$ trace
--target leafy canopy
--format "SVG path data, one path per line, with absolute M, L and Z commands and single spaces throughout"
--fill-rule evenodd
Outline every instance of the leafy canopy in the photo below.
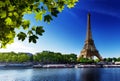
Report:
M 31 42 L 36 43 L 36 40 L 43 34 L 44 30 L 42 26 L 36 26 L 30 27 L 30 21 L 28 20 L 26 20 L 22 17 L 26 14 L 35 14 L 35 17 L 36 21 L 41 21 L 43 20 L 45 22 L 50 23 L 51 20 L 53 20 L 53 17 L 57 17 L 58 13 L 62 11 L 66 5 L 69 9 L 70 8 L 74 7 L 75 3 L 79 0 L 0 0 L 0 42 L 1 48 L 5 47 L 8 44 L 10 44 L 14 42 L 14 38 L 17 36 L 19 40 L 24 41 L 27 37 L 30 43 Z M 19 32 L 16 32 L 15 29 L 20 29 L 20 28 L 24 29 Z M 25 30 L 25 32 L 22 31 Z

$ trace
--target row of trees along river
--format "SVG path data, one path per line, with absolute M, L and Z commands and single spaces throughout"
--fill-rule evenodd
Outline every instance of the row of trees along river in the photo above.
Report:
M 83 58 L 77 59 L 77 55 L 75 54 L 65 54 L 57 53 L 48 51 L 45 51 L 38 53 L 31 55 L 33 54 L 27 53 L 16 53 L 12 52 L 0 53 L 0 63 L 19 63 L 32 62 L 36 63 L 49 64 L 54 64 L 59 63 L 57 64 L 64 63 L 74 64 L 77 63 L 88 63 L 99 62 L 99 61 L 98 59 L 90 60 L 92 59 Z M 104 58 L 104 61 L 109 62 L 116 62 L 116 61 L 120 62 L 120 57 L 116 58 L 114 57 L 112 58 Z

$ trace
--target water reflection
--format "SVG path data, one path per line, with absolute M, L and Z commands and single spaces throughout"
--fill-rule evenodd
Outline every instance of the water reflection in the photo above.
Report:
M 41 69 L 41 72 L 40 69 L 35 69 L 33 73 L 33 74 L 36 73 L 38 74 L 33 75 L 31 79 L 31 80 L 38 81 L 77 81 L 76 78 L 75 74 L 76 74 L 75 70 L 76 72 L 76 69 L 71 69 L 68 68 L 64 69 Z M 36 72 L 40 71 L 39 72 L 39 73 Z
M 70 68 L 48 69 L 44 69 L 40 68 L 42 69 L 0 69 L 0 81 L 120 81 L 120 68 Z
M 102 81 L 100 80 L 101 78 L 101 74 L 100 69 L 92 68 L 84 68 L 81 72 L 81 81 Z

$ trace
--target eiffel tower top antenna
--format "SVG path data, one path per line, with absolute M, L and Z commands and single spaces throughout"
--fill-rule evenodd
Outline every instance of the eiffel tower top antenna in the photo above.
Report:
M 88 13 L 87 17 L 88 15 L 87 19 L 88 17 L 87 22 L 87 35 L 86 33 L 87 37 L 86 35 L 86 40 L 91 40 L 92 38 L 91 28 L 90 19 L 90 13 Z

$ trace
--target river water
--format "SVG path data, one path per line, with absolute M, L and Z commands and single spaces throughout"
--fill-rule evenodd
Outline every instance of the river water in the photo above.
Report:
M 36 69 L 17 69 L 13 68 L 15 69 L 0 69 L 0 81 L 120 81 L 120 68 L 62 68 L 60 69 L 61 68 L 56 69 L 50 68 L 52 69 L 42 69 L 44 68 Z

